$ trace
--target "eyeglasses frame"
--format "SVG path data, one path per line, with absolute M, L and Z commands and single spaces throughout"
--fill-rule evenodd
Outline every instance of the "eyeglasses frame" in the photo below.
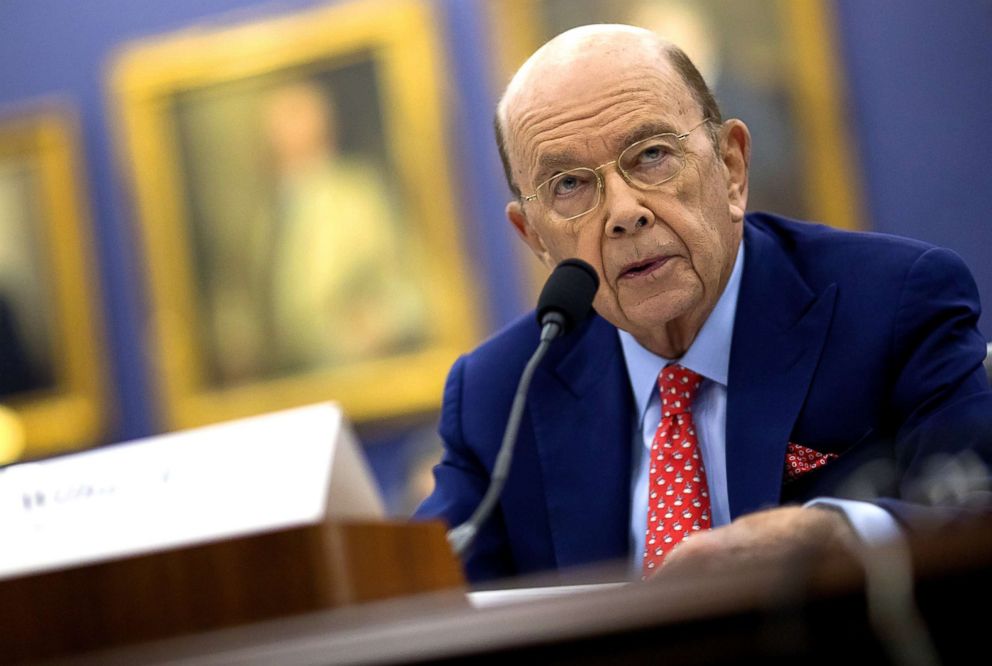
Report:
M 605 185 L 601 170 L 616 163 L 618 172 L 627 184 L 638 189 L 646 189 L 640 185 L 633 182 L 628 174 L 619 164 L 620 157 L 633 146 L 665 136 L 675 136 L 681 151 L 681 165 L 678 170 L 666 179 L 647 187 L 656 188 L 676 178 L 684 169 L 686 164 L 684 142 L 692 132 L 712 120 L 708 115 L 693 127 L 682 133 L 664 132 L 636 141 L 625 147 L 615 159 L 602 164 L 594 168 L 586 167 L 578 167 L 553 175 L 535 187 L 535 194 L 520 196 L 522 202 L 530 202 L 538 199 L 538 191 L 543 187 L 563 173 L 585 169 L 593 172 L 597 179 L 597 199 L 595 204 L 587 210 L 576 215 L 559 219 L 559 221 L 565 222 L 577 219 L 595 210 L 601 202 Z

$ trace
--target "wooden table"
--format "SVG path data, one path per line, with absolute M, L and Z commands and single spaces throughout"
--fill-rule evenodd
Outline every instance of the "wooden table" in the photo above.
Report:
M 759 662 L 822 663 L 893 663 L 893 654 L 878 637 L 879 628 L 890 633 L 891 644 L 916 657 L 926 657 L 925 646 L 934 645 L 943 663 L 981 663 L 988 660 L 985 640 L 988 623 L 984 602 L 992 593 L 992 521 L 985 519 L 924 534 L 909 543 L 921 623 L 914 630 L 912 613 L 900 619 L 901 607 L 874 626 L 867 611 L 864 569 L 857 560 L 841 552 L 817 558 L 725 572 L 716 576 L 634 584 L 551 599 L 480 609 L 470 607 L 463 592 L 456 591 L 346 607 L 89 655 L 73 664 L 352 664 L 375 663 L 553 663 L 572 664 L 619 663 L 710 664 Z M 590 578 L 616 578 L 620 570 L 607 568 L 566 580 L 586 582 Z M 883 575 L 893 570 L 891 555 L 879 550 Z M 513 581 L 517 585 L 545 585 L 548 578 Z

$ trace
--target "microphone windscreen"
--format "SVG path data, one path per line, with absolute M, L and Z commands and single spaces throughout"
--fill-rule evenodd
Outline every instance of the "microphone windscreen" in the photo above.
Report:
M 537 307 L 537 319 L 542 328 L 546 322 L 545 317 L 551 312 L 558 312 L 563 318 L 565 322 L 562 333 L 566 333 L 589 315 L 594 297 L 599 285 L 599 279 L 595 270 L 586 262 L 576 258 L 570 258 L 559 263 L 552 272 L 541 292 Z

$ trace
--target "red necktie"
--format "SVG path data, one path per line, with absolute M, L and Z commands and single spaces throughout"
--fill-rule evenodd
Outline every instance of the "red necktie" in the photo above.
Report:
M 711 525 L 710 504 L 707 481 L 692 415 L 691 406 L 702 380 L 700 375 L 679 365 L 672 365 L 663 369 L 658 378 L 661 401 L 661 417 L 651 448 L 648 494 L 648 508 L 643 573 L 645 577 L 661 565 L 664 558 L 679 543 L 695 531 L 708 529 Z

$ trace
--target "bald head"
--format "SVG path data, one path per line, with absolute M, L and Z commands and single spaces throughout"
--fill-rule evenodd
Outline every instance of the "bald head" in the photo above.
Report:
M 674 72 L 682 83 L 688 95 L 716 125 L 722 120 L 720 111 L 712 94 L 699 72 L 681 49 L 651 31 L 628 25 L 601 24 L 578 27 L 557 35 L 535 52 L 520 68 L 512 78 L 497 107 L 494 125 L 497 142 L 509 186 L 516 196 L 522 194 L 514 173 L 510 155 L 512 148 L 508 143 L 509 129 L 515 124 L 527 121 L 533 103 L 542 104 L 567 100 L 569 92 L 588 79 L 590 71 L 602 71 L 604 63 L 610 65 L 617 74 L 635 72 Z
M 661 64 L 666 60 L 666 50 L 671 44 L 648 30 L 627 25 L 587 25 L 572 29 L 558 35 L 546 43 L 527 59 L 511 79 L 498 107 L 498 117 L 505 122 L 508 109 L 512 109 L 523 94 L 557 87 L 575 77 L 582 77 L 582 64 L 604 58 L 620 58 L 630 62 L 643 61 Z

